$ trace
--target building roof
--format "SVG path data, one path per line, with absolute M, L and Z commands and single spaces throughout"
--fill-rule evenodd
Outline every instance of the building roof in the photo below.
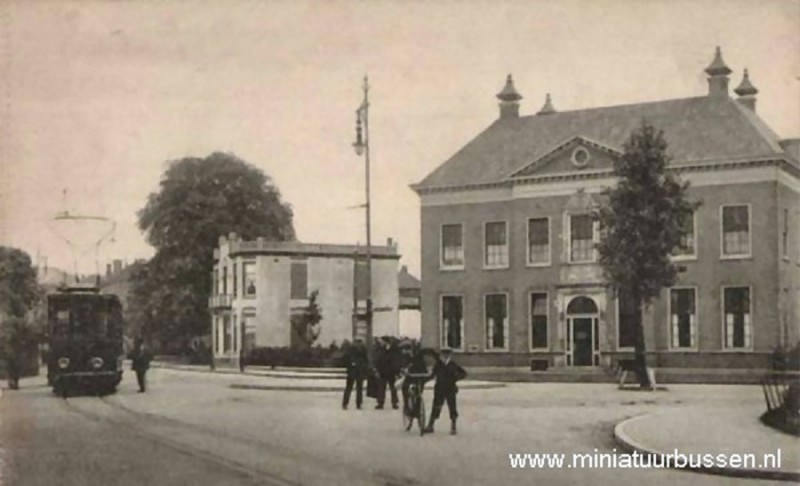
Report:
M 310 256 L 327 257 L 345 257 L 350 258 L 366 256 L 366 246 L 356 245 L 328 244 L 312 244 L 293 241 L 271 241 L 260 238 L 252 241 L 246 241 L 238 239 L 222 240 L 221 243 L 228 242 L 229 246 L 229 255 L 233 256 L 238 254 L 255 255 L 273 255 L 306 257 Z M 378 259 L 384 258 L 399 259 L 400 257 L 395 246 L 387 246 L 371 245 L 371 257 Z
M 777 136 L 754 112 L 735 100 L 725 97 L 702 96 L 698 97 L 550 113 L 546 116 L 531 116 L 498 119 L 413 188 L 417 191 L 455 186 L 490 184 L 505 181 L 512 175 L 571 139 L 580 136 L 620 151 L 632 131 L 644 120 L 663 130 L 673 165 L 711 161 L 786 155 Z
M 403 265 L 398 275 L 398 285 L 400 290 L 407 289 L 421 289 L 421 281 L 412 275 L 408 271 L 407 266 Z

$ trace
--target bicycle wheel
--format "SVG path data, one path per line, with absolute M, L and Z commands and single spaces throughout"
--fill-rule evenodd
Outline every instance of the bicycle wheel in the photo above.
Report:
M 423 398 L 420 393 L 419 400 L 419 406 L 418 421 L 420 433 L 421 437 L 424 433 L 426 416 L 425 415 L 425 407 Z
M 408 396 L 403 408 L 401 411 L 404 429 L 407 431 L 412 427 L 413 423 L 413 415 L 408 414 L 414 410 L 412 406 L 413 402 L 412 397 Z

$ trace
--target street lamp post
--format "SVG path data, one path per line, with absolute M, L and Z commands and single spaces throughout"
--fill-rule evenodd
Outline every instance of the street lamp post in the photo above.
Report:
M 365 204 L 366 222 L 366 252 L 367 274 L 366 303 L 366 345 L 369 360 L 371 364 L 372 353 L 373 329 L 372 277 L 371 236 L 370 167 L 369 124 L 369 85 L 367 76 L 365 76 L 363 87 L 364 98 L 362 104 L 356 111 L 357 118 L 356 127 L 356 140 L 353 145 L 355 151 L 358 156 L 364 155 L 365 161 L 365 182 L 366 200 Z M 362 135 L 362 123 L 363 125 L 363 138 Z

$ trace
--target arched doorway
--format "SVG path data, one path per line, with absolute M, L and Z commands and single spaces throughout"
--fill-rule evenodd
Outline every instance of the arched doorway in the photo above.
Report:
M 573 297 L 567 307 L 567 366 L 595 366 L 599 364 L 599 313 L 597 305 L 591 298 L 584 296 Z

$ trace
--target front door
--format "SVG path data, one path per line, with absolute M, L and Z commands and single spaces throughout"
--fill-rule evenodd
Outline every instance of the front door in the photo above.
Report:
M 593 366 L 593 318 L 572 318 L 572 324 L 573 330 L 572 334 L 573 338 L 573 366 Z

